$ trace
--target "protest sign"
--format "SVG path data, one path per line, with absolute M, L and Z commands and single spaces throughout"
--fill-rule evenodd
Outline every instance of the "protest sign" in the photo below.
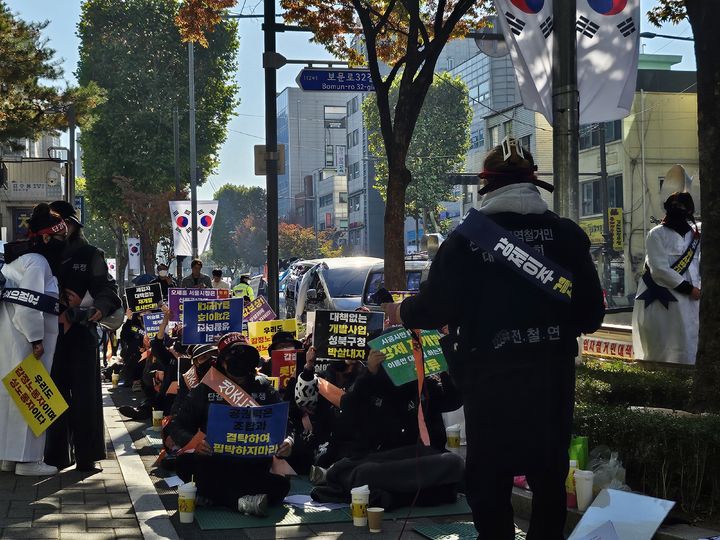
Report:
M 272 376 L 278 378 L 279 382 L 279 390 L 283 390 L 286 388 L 290 378 L 296 376 L 297 354 L 303 351 L 295 350 L 276 350 L 271 353 Z
M 206 439 L 213 450 L 213 455 L 228 455 L 243 458 L 271 457 L 275 455 L 285 438 L 288 416 L 289 402 L 282 402 L 273 405 L 250 407 L 230 407 L 216 403 L 210 404 L 207 423 L 208 431 Z
M 216 341 L 223 335 L 229 332 L 241 332 L 243 323 L 242 316 L 243 299 L 209 300 L 183 300 L 183 329 L 182 342 L 186 345 L 193 344 L 212 343 Z
M 277 319 L 277 317 L 265 298 L 261 296 L 248 303 L 244 306 L 243 317 L 246 322 L 268 321 Z
M 393 302 L 398 303 L 402 302 L 405 299 L 416 295 L 419 291 L 389 291 L 393 298 Z
M 143 314 L 143 322 L 145 333 L 149 339 L 153 339 L 157 334 L 161 322 L 162 322 L 164 315 L 162 312 L 155 312 L 151 313 Z
M 395 385 L 399 386 L 418 379 L 413 352 L 413 344 L 410 332 L 402 327 L 372 340 L 369 344 L 372 349 L 381 351 L 385 354 L 386 358 L 382 365 Z M 441 336 L 439 332 L 422 330 L 420 334 L 423 353 L 425 376 L 449 370 L 439 342 Z
M 316 311 L 313 344 L 316 349 L 316 357 L 321 360 L 346 360 L 350 359 L 365 360 L 368 341 L 381 332 L 383 327 L 384 314 L 377 312 L 360 312 L 326 311 Z
M 215 368 L 211 367 L 208 372 L 203 378 L 201 382 L 211 388 L 230 405 L 236 407 L 256 406 L 258 405 L 253 398 L 232 381 Z
M 2 379 L 7 392 L 28 424 L 35 436 L 39 436 L 67 410 L 68 405 L 57 388 L 43 364 L 30 354 Z
M 295 319 L 280 320 L 256 322 L 252 322 L 248 323 L 248 339 L 250 344 L 258 350 L 261 356 L 267 355 L 268 346 L 271 344 L 273 335 L 280 331 L 291 332 L 295 337 L 297 333 L 297 323 Z
M 142 312 L 155 310 L 159 309 L 163 299 L 161 285 L 160 283 L 153 283 L 151 284 L 125 288 L 125 294 L 128 308 L 133 312 Z
M 185 300 L 200 300 L 225 299 L 230 297 L 229 290 L 205 288 L 207 289 L 195 288 L 168 288 L 168 306 L 171 313 L 170 320 L 182 322 L 182 302 Z

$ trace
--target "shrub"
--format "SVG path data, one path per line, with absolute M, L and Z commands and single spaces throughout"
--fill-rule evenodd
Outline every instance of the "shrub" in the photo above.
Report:
M 627 471 L 627 483 L 632 489 L 649 495 L 677 501 L 682 509 L 694 515 L 710 515 L 717 511 L 720 501 L 720 415 L 680 416 L 628 410 L 624 407 L 585 403 L 579 403 L 576 407 L 575 420 L 575 432 L 589 437 L 590 448 L 603 444 L 619 452 L 621 460 Z M 596 385 L 595 389 L 602 391 L 603 385 Z M 587 388 L 588 395 L 592 392 L 593 388 Z

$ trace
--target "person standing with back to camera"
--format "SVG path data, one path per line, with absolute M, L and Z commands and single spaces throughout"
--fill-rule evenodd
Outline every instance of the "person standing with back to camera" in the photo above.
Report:
M 47 204 L 41 203 L 35 207 L 29 220 L 28 240 L 6 243 L 4 252 L 5 264 L 2 269 L 4 297 L 0 302 L 0 341 L 4 350 L 0 357 L 0 378 L 4 377 L 31 354 L 50 372 L 58 334 L 59 289 L 57 276 L 62 252 L 64 248 L 67 229 L 61 217 L 53 212 Z M 58 469 L 43 462 L 45 434 L 36 437 L 10 397 L 4 385 L 0 385 L 0 448 L 1 470 L 23 476 L 44 476 L 57 474 Z M 22 292 L 28 292 L 38 300 L 30 303 Z
M 478 212 L 474 209 L 442 245 L 418 294 L 398 304 L 384 304 L 391 324 L 399 323 L 413 329 L 437 329 L 449 324 L 449 335 L 442 340 L 452 375 L 463 395 L 467 435 L 466 490 L 479 540 L 512 540 L 515 534 L 511 494 L 515 475 L 526 475 L 534 495 L 528 540 L 562 540 L 566 514 L 565 480 L 569 469 L 569 448 L 573 415 L 577 336 L 599 329 L 604 313 L 601 285 L 589 252 L 590 243 L 586 234 L 573 222 L 550 212 L 537 187 L 553 191 L 551 185 L 536 179 L 534 157 L 514 139 L 507 139 L 488 153 L 480 176 L 485 182 Z
M 82 225 L 74 207 L 66 201 L 55 201 L 49 206 L 62 216 L 68 229 L 68 236 L 60 267 L 61 296 L 69 308 L 61 319 L 62 324 L 51 375 L 69 406 L 69 410 L 49 428 L 46 447 L 46 462 L 61 469 L 67 468 L 75 462 L 77 470 L 92 471 L 100 467 L 95 463 L 106 458 L 101 386 L 101 374 L 98 353 L 96 326 L 102 319 L 114 313 L 121 305 L 115 280 L 109 273 L 103 251 L 88 243 L 82 232 Z M 69 313 L 77 314 L 78 320 L 73 322 Z

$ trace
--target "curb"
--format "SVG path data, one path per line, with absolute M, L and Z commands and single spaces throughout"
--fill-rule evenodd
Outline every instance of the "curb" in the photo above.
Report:
M 661 527 L 654 536 L 652 540 L 693 540 L 720 535 L 720 531 L 714 531 L 696 527 L 689 525 L 673 525 Z M 532 492 L 515 487 L 514 486 L 512 496 L 512 504 L 514 511 L 516 517 L 526 520 L 530 520 L 532 501 Z M 568 509 L 566 528 L 566 534 L 570 534 L 582 517 L 582 513 L 575 509 Z

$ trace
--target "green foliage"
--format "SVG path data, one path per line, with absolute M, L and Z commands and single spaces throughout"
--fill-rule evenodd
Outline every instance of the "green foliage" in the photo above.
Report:
M 457 169 L 462 165 L 470 144 L 469 133 L 472 111 L 468 99 L 468 90 L 463 80 L 444 73 L 436 75 L 424 101 L 412 138 L 406 163 L 413 179 L 407 189 L 405 202 L 406 214 L 413 217 L 423 218 L 425 212 L 437 215 L 441 209 L 439 202 L 452 199 L 452 187 L 447 180 L 447 173 Z M 371 96 L 363 102 L 363 112 L 368 126 L 370 151 L 376 159 L 376 186 L 383 199 L 387 200 L 387 185 L 389 170 L 383 139 L 380 128 L 380 116 L 375 98 Z M 396 79 L 390 91 L 390 103 L 393 110 L 397 103 L 400 79 Z
M 683 510 L 694 515 L 709 515 L 717 512 L 720 501 L 720 415 L 676 416 L 630 410 L 626 408 L 587 403 L 576 405 L 575 418 L 575 432 L 589 437 L 590 447 L 605 445 L 619 452 L 620 458 L 627 471 L 627 483 L 634 490 L 650 495 L 677 501 Z
M 233 272 L 245 265 L 252 266 L 259 266 L 265 262 L 264 245 L 266 238 L 266 191 L 259 187 L 236 186 L 229 183 L 220 187 L 214 195 L 214 199 L 218 201 L 218 211 L 213 230 L 211 246 L 215 263 L 228 268 Z
M 674 25 L 686 18 L 687 14 L 685 7 L 685 0 L 660 0 L 659 5 L 653 6 L 648 12 L 648 17 L 651 23 L 658 26 L 665 22 L 672 22 Z
M 75 187 L 77 195 L 85 197 L 85 214 L 83 217 L 85 226 L 83 232 L 90 243 L 103 250 L 108 258 L 112 258 L 116 257 L 116 239 L 107 219 L 94 210 L 93 202 L 87 192 L 85 178 L 80 177 L 76 179 Z
M 84 88 L 66 86 L 63 90 L 50 84 L 61 80 L 64 73 L 55 57 L 55 52 L 40 35 L 48 23 L 29 23 L 15 17 L 4 2 L 0 1 L 0 145 L 6 145 L 14 149 L 22 149 L 16 139 L 28 138 L 33 139 L 44 133 L 56 134 L 58 130 L 67 127 L 66 111 L 70 103 L 75 104 L 78 125 L 89 125 L 90 112 L 103 98 L 102 93 L 96 85 L 88 85 Z

